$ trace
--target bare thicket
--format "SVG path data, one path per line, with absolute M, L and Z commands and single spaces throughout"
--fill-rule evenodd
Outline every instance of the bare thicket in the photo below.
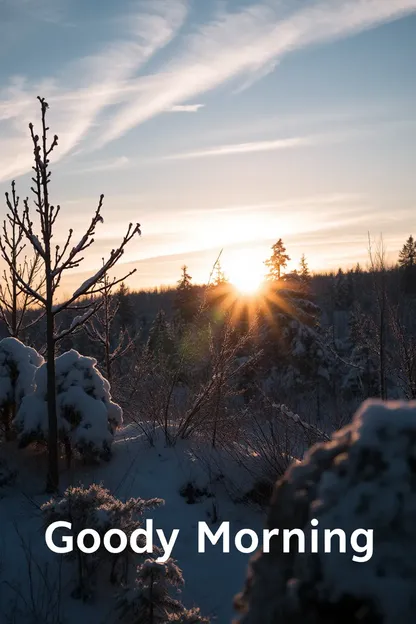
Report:
M 15 624 L 19 622 L 41 622 L 45 624 L 63 624 L 62 593 L 63 580 L 62 575 L 62 557 L 55 559 L 52 563 L 43 561 L 35 554 L 32 542 L 22 535 L 16 524 L 14 528 L 19 540 L 19 544 L 23 554 L 23 564 L 20 568 L 20 581 L 10 582 L 5 570 L 2 583 L 11 595 L 8 603 L 2 601 L 0 609 L 1 621 L 8 624 Z
M 19 210 L 20 197 L 16 194 L 15 181 L 11 185 L 11 194 L 6 194 L 6 204 L 8 212 L 3 223 L 3 231 L 0 237 L 0 253 L 7 266 L 3 273 L 3 279 L 0 285 L 0 318 L 4 323 L 10 336 L 19 338 L 44 315 L 37 310 L 30 314 L 31 309 L 37 301 L 31 292 L 23 288 L 22 281 L 29 285 L 33 291 L 41 292 L 44 282 L 40 274 L 40 257 L 36 252 L 30 260 L 24 255 L 25 247 L 25 235 L 23 229 L 12 215 Z
M 103 354 L 105 376 L 111 385 L 113 378 L 113 369 L 115 362 L 119 360 L 134 348 L 135 340 L 130 334 L 127 328 L 120 326 L 118 332 L 116 327 L 118 314 L 120 305 L 119 301 L 113 290 L 114 283 L 110 280 L 106 272 L 101 279 L 102 289 L 100 295 L 100 307 L 92 317 L 85 323 L 84 328 L 90 340 L 98 345 Z
M 96 313 L 101 304 L 100 297 L 91 304 L 89 300 L 94 296 L 103 293 L 102 279 L 122 257 L 126 246 L 136 234 L 140 234 L 139 224 L 129 224 L 125 235 L 117 248 L 113 249 L 98 271 L 88 279 L 66 300 L 58 303 L 58 290 L 67 272 L 79 267 L 84 258 L 83 254 L 93 244 L 96 226 L 104 221 L 101 215 L 104 196 L 100 196 L 97 208 L 86 230 L 77 243 L 73 245 L 73 230 L 70 229 L 63 245 L 53 243 L 60 206 L 51 203 L 49 184 L 51 175 L 49 158 L 58 143 L 58 136 L 54 135 L 53 139 L 49 141 L 46 118 L 48 105 L 44 98 L 39 98 L 41 112 L 41 129 L 40 136 L 35 132 L 33 124 L 29 124 L 30 134 L 32 139 L 34 160 L 32 182 L 33 206 L 26 197 L 22 208 L 7 196 L 9 223 L 23 233 L 22 237 L 30 246 L 34 256 L 39 258 L 39 273 L 44 284 L 44 292 L 37 290 L 26 276 L 16 269 L 12 251 L 3 245 L 2 252 L 5 260 L 23 294 L 31 299 L 42 311 L 46 318 L 47 393 L 48 411 L 48 460 L 47 491 L 57 491 L 59 483 L 58 460 L 58 429 L 55 378 L 55 352 L 57 342 L 77 330 Z M 70 327 L 57 331 L 57 320 L 60 314 L 67 310 L 76 310 L 82 313 L 75 318 Z M 112 285 L 122 281 L 125 277 L 111 281 Z M 37 227 L 33 224 L 36 217 Z M 88 297 L 87 302 L 81 300 Z
M 209 439 L 211 445 L 215 448 L 219 437 L 227 427 L 232 427 L 232 412 L 229 408 L 231 399 L 242 393 L 243 389 L 240 384 L 243 374 L 253 366 L 258 356 L 257 353 L 248 357 L 239 357 L 250 337 L 249 333 L 242 337 L 237 336 L 230 322 L 226 321 L 222 327 L 214 330 L 209 326 L 203 327 L 197 323 L 189 327 L 183 335 L 179 352 L 172 355 L 161 352 L 154 352 L 146 348 L 137 356 L 132 371 L 130 382 L 126 387 L 130 401 L 138 406 L 138 412 L 133 417 L 146 431 L 150 441 L 155 428 L 161 428 L 168 443 L 173 444 L 179 439 L 189 438 L 195 434 L 203 435 Z

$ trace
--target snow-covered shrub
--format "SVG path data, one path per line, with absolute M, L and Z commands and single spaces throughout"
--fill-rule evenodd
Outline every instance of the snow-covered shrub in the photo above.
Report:
M 312 518 L 317 518 L 321 537 L 323 529 L 343 529 L 347 537 L 347 552 L 342 554 L 334 544 L 331 553 L 323 553 L 322 543 L 318 554 L 312 554 L 309 543 L 305 554 L 283 553 L 281 533 L 272 539 L 269 555 L 260 553 L 254 557 L 245 590 L 237 602 L 239 610 L 245 612 L 241 620 L 244 624 L 273 624 L 278 621 L 294 624 L 318 624 L 330 622 L 372 624 L 410 624 L 415 621 L 416 605 L 416 525 L 415 520 L 416 496 L 416 402 L 405 403 L 368 401 L 361 408 L 350 425 L 336 433 L 331 441 L 316 445 L 298 465 L 292 466 L 276 486 L 268 520 L 268 528 L 303 528 L 308 543 Z M 353 552 L 349 544 L 351 533 L 357 529 L 374 529 L 374 545 L 372 557 L 364 563 L 353 562 Z
M 163 499 L 146 499 L 132 498 L 123 502 L 112 495 L 110 491 L 97 484 L 93 484 L 89 487 L 69 487 L 64 493 L 63 497 L 52 499 L 41 507 L 45 526 L 53 522 L 62 520 L 70 522 L 72 526 L 72 534 L 75 538 L 83 529 L 95 529 L 102 539 L 106 532 L 112 529 L 118 529 L 124 532 L 129 539 L 134 530 L 141 526 L 145 512 L 163 504 Z M 76 559 L 78 564 L 78 585 L 74 593 L 76 597 L 88 597 L 91 593 L 95 580 L 98 563 L 107 563 L 110 568 L 110 580 L 114 583 L 128 582 L 129 569 L 137 555 L 128 548 L 120 554 L 110 554 L 103 545 L 101 538 L 101 547 L 92 554 L 84 553 L 78 549 L 76 541 L 74 538 L 74 550 L 64 556 L 70 560 Z M 118 571 L 116 567 L 122 567 L 122 572 Z
M 210 621 L 202 617 L 198 609 L 187 610 L 178 598 L 171 596 L 172 592 L 178 594 L 184 581 L 181 571 L 173 559 L 169 559 L 164 563 L 159 563 L 152 559 L 146 559 L 137 569 L 137 574 L 134 585 L 125 587 L 119 595 L 117 605 L 120 621 L 130 624 L 166 624 L 170 621 L 185 624 L 203 624 Z
M 34 379 L 37 368 L 43 364 L 44 360 L 34 349 L 26 346 L 15 338 L 9 337 L 0 341 L 0 427 L 7 438 L 10 432 L 12 419 L 19 408 L 24 397 L 31 394 L 34 389 Z
M 115 429 L 122 421 L 122 409 L 111 400 L 110 385 L 97 369 L 97 361 L 93 358 L 80 355 L 77 351 L 71 350 L 56 358 L 56 384 L 58 415 L 58 428 L 61 440 L 68 444 L 70 448 L 79 451 L 85 459 L 109 457 Z M 36 387 L 33 395 L 24 398 L 15 420 L 22 447 L 33 441 L 47 440 L 48 430 L 47 393 L 47 365 L 43 364 L 36 372 L 35 381 Z

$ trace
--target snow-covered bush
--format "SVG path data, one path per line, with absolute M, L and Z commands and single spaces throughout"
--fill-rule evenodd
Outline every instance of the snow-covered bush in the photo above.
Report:
M 120 621 L 130 624 L 165 624 L 172 622 L 187 624 L 208 624 L 209 620 L 201 616 L 199 609 L 187 610 L 178 598 L 171 596 L 172 592 L 179 593 L 184 581 L 182 573 L 174 560 L 169 558 L 165 563 L 159 563 L 149 557 L 137 569 L 137 573 L 134 585 L 125 587 L 119 595 L 117 605 Z
M 298 465 L 292 466 L 276 486 L 268 521 L 268 528 L 302 528 L 308 541 L 312 519 L 318 519 L 320 535 L 324 529 L 343 529 L 347 535 L 347 553 L 341 553 L 333 547 L 332 552 L 312 554 L 308 543 L 305 554 L 283 553 L 281 533 L 272 539 L 269 555 L 260 553 L 254 557 L 245 590 L 237 602 L 238 609 L 245 613 L 240 621 L 246 624 L 273 624 L 279 620 L 294 624 L 319 624 L 326 622 L 373 624 L 413 623 L 416 611 L 416 519 L 416 402 L 404 403 L 369 401 L 362 406 L 351 424 L 334 435 L 332 441 L 315 446 Z M 353 552 L 348 543 L 351 535 L 356 529 L 374 529 L 374 545 L 372 557 L 363 564 L 352 561 Z
M 118 529 L 124 532 L 129 539 L 134 530 L 141 526 L 145 512 L 163 504 L 163 499 L 146 499 L 132 498 L 123 502 L 112 495 L 110 491 L 97 484 L 92 484 L 89 488 L 77 487 L 69 487 L 64 493 L 63 497 L 52 499 L 41 507 L 45 526 L 57 521 L 66 521 L 72 523 L 72 536 L 77 536 L 83 529 L 95 529 L 102 539 L 106 532 L 112 529 Z M 101 538 L 101 547 L 93 554 L 83 553 L 78 547 L 74 538 L 74 549 L 65 556 L 70 560 L 76 559 L 78 564 L 78 581 L 74 596 L 86 598 L 90 596 L 96 579 L 97 564 L 108 564 L 110 568 L 110 580 L 114 583 L 128 582 L 128 576 L 130 568 L 135 559 L 137 565 L 137 555 L 128 548 L 120 554 L 110 554 L 103 545 Z M 116 567 L 122 568 L 121 573 Z
M 15 338 L 9 337 L 0 341 L 0 426 L 3 433 L 8 437 L 10 432 L 12 419 L 19 408 L 24 397 L 31 394 L 34 389 L 34 379 L 37 368 L 43 364 L 44 360 L 34 349 L 26 346 Z
M 71 350 L 56 358 L 56 384 L 58 415 L 58 428 L 60 437 L 70 448 L 79 451 L 85 459 L 109 457 L 115 429 L 122 421 L 122 409 L 111 400 L 110 385 L 97 369 L 97 361 L 93 358 L 80 355 L 77 351 Z M 36 388 L 33 394 L 23 399 L 15 421 L 19 434 L 21 445 L 25 446 L 33 441 L 41 441 L 47 439 L 48 431 L 47 390 L 47 365 L 43 364 L 36 372 L 35 381 Z

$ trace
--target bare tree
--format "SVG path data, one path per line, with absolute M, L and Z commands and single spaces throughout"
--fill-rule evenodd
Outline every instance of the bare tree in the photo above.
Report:
M 44 282 L 39 276 L 40 268 L 39 255 L 35 254 L 31 260 L 22 255 L 25 248 L 24 237 L 24 231 L 14 219 L 13 214 L 19 210 L 19 198 L 16 192 L 14 180 L 11 185 L 11 195 L 6 192 L 6 203 L 8 210 L 3 225 L 3 231 L 0 237 L 0 254 L 8 265 L 3 274 L 3 284 L 0 284 L 0 317 L 3 321 L 10 336 L 18 338 L 42 317 L 42 313 L 36 313 L 31 319 L 29 313 L 36 301 L 32 294 L 24 290 L 21 284 L 22 280 L 29 284 L 32 289 L 40 292 Z M 21 280 L 17 279 L 19 274 L 21 276 Z
M 92 304 L 79 301 L 82 297 L 90 297 L 103 291 L 102 279 L 122 257 L 126 246 L 136 234 L 140 234 L 140 225 L 129 224 L 127 231 L 119 246 L 111 252 L 98 271 L 88 279 L 65 301 L 57 304 L 57 291 L 66 272 L 79 266 L 83 259 L 83 253 L 93 244 L 96 226 L 104 221 L 101 214 L 104 195 L 100 196 L 97 208 L 86 231 L 77 244 L 72 246 L 73 229 L 70 229 L 63 246 L 57 245 L 53 248 L 53 240 L 56 221 L 60 211 L 60 206 L 51 204 L 49 187 L 51 175 L 49 164 L 49 156 L 58 143 L 58 136 L 54 135 L 53 140 L 49 142 L 46 118 L 48 104 L 44 98 L 39 97 L 41 112 L 41 135 L 36 134 L 32 122 L 29 126 L 33 147 L 34 161 L 31 191 L 34 196 L 34 210 L 30 208 L 28 199 L 24 200 L 22 213 L 12 201 L 9 205 L 11 222 L 21 229 L 25 238 L 32 247 L 34 254 L 39 256 L 42 271 L 45 282 L 45 294 L 38 292 L 15 268 L 12 257 L 4 246 L 2 250 L 5 259 L 23 292 L 32 298 L 43 310 L 46 317 L 48 432 L 48 459 L 47 492 L 57 491 L 59 484 L 58 455 L 58 429 L 55 375 L 55 356 L 56 344 L 59 340 L 80 328 L 97 311 L 100 301 Z M 75 318 L 70 327 L 60 332 L 56 332 L 56 320 L 59 314 L 66 310 L 83 310 L 83 314 Z M 39 233 L 35 231 L 32 212 L 38 213 Z M 119 280 L 113 279 L 112 284 L 120 283 L 126 276 Z
M 101 280 L 102 287 L 101 296 L 101 307 L 88 321 L 84 326 L 86 332 L 91 341 L 98 343 L 104 352 L 105 372 L 107 380 L 111 383 L 113 376 L 113 367 L 114 363 L 129 352 L 134 347 L 134 338 L 132 339 L 127 329 L 121 327 L 117 336 L 117 340 L 113 341 L 114 327 L 120 305 L 119 301 L 112 291 L 113 284 L 106 272 Z

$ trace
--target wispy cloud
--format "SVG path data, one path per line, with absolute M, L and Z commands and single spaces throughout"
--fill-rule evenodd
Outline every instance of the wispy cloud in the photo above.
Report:
M 164 160 L 184 160 L 217 156 L 235 155 L 259 152 L 281 150 L 310 146 L 316 142 L 316 139 L 309 137 L 294 137 L 292 138 L 262 141 L 224 145 L 203 150 L 180 153 L 171 155 L 164 157 Z
M 145 2 L 135 1 L 132 11 L 118 19 L 114 38 L 105 36 L 111 42 L 91 56 L 80 58 L 60 69 L 59 74 L 35 81 L 19 77 L 12 79 L 8 86 L 0 90 L 0 120 L 5 127 L 0 144 L 0 181 L 28 170 L 27 148 L 22 152 L 21 145 L 27 146 L 27 122 L 34 117 L 34 98 L 39 93 L 46 95 L 51 103 L 50 125 L 60 134 L 58 157 L 65 155 L 87 138 L 82 148 L 96 149 L 116 139 L 134 127 L 159 114 L 170 112 L 196 112 L 203 105 L 186 103 L 232 80 L 239 79 L 244 89 L 274 69 L 283 58 L 294 50 L 344 37 L 416 11 L 416 0 L 306 0 L 301 3 L 287 3 L 276 0 L 253 2 L 238 11 L 226 11 L 224 2 L 211 4 L 220 8 L 209 21 L 191 29 L 177 39 L 169 60 L 146 75 L 141 75 L 151 58 L 179 35 L 188 15 L 188 0 L 156 0 Z M 282 148 L 258 143 L 241 146 L 230 146 L 180 157 L 184 158 Z M 10 160 L 10 144 L 16 157 Z
M 129 166 L 131 163 L 130 159 L 125 156 L 123 156 L 113 159 L 100 161 L 91 163 L 84 167 L 77 168 L 70 171 L 71 174 L 90 173 L 105 172 L 123 169 Z
M 136 3 L 136 10 L 124 18 L 123 38 L 116 39 L 97 53 L 70 63 L 63 71 L 65 79 L 46 78 L 35 84 L 22 77 L 13 78 L 7 87 L 0 91 L 0 122 L 8 122 L 12 131 L 9 140 L 14 146 L 15 160 L 10 166 L 10 152 L 4 148 L 5 142 L 0 139 L 0 170 L 0 181 L 25 172 L 28 168 L 26 155 L 29 147 L 26 130 L 28 122 L 33 119 L 35 97 L 40 93 L 46 95 L 51 105 L 50 124 L 59 135 L 59 147 L 56 153 L 58 159 L 72 150 L 94 125 L 105 108 L 119 103 L 123 88 L 156 52 L 168 44 L 180 29 L 187 15 L 187 0 L 152 0 L 150 4 Z M 24 143 L 26 148 L 20 151 Z
M 132 95 L 129 101 L 119 109 L 100 138 L 100 145 L 115 139 L 133 127 L 183 101 L 206 92 L 233 78 L 240 77 L 246 81 L 263 74 L 266 68 L 272 69 L 279 60 L 291 51 L 310 45 L 334 40 L 375 26 L 416 10 L 416 0 L 368 0 L 364 1 L 350 0 L 323 0 L 304 4 L 302 9 L 283 15 L 282 8 L 288 6 L 277 0 L 272 0 L 265 4 L 253 4 L 239 12 L 218 14 L 215 20 L 200 27 L 197 32 L 187 36 L 184 41 L 182 51 L 157 74 L 146 81 L 144 90 Z
M 204 104 L 192 104 L 182 105 L 178 104 L 180 105 L 175 105 L 171 106 L 168 110 L 170 112 L 196 112 L 205 106 Z

